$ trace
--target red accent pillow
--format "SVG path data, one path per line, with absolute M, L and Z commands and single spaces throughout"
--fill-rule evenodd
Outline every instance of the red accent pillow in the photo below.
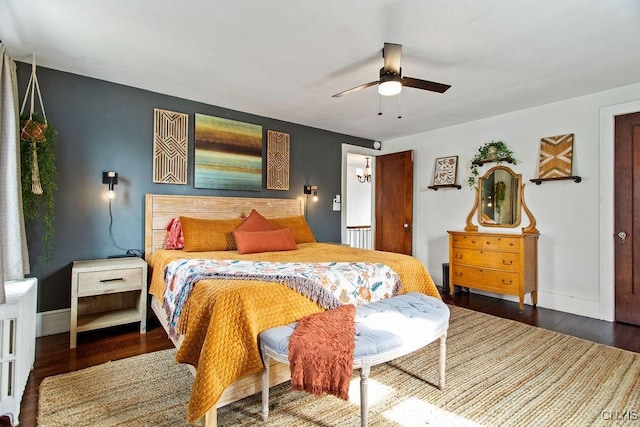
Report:
M 265 231 L 246 231 L 238 230 L 232 231 L 236 241 L 237 249 L 239 254 L 245 254 L 265 252 L 281 251 L 296 250 L 297 248 L 291 229 L 281 229 Z
M 236 228 L 237 231 L 244 231 L 248 232 L 263 231 L 270 231 L 275 230 L 278 228 L 254 209 L 252 209 L 251 213 L 247 218 L 241 225 Z
M 166 226 L 167 234 L 167 238 L 165 244 L 165 249 L 176 250 L 180 250 L 184 248 L 184 239 L 183 235 L 182 228 L 179 218 L 176 217 L 171 219 Z

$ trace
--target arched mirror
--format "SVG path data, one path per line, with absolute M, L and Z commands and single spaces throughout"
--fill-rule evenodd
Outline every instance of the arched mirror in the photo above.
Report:
M 480 225 L 490 227 L 515 227 L 519 225 L 521 221 L 521 196 L 522 186 L 520 174 L 515 174 L 509 167 L 497 166 L 491 169 L 483 176 L 479 179 L 478 184 L 478 221 Z

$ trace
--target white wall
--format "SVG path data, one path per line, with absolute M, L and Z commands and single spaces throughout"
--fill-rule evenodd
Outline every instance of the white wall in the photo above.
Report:
M 612 321 L 612 314 L 602 308 L 603 302 L 611 300 L 611 295 L 601 295 L 603 291 L 612 292 L 613 284 L 600 282 L 613 278 L 601 274 L 601 269 L 612 270 L 610 265 L 600 265 L 609 259 L 601 254 L 602 248 L 611 246 L 608 242 L 602 243 L 601 227 L 610 228 L 611 215 L 607 212 L 613 200 L 606 184 L 601 196 L 601 183 L 608 184 L 612 177 L 601 175 L 601 169 L 612 172 L 613 150 L 600 145 L 613 143 L 610 135 L 601 135 L 601 111 L 610 110 L 611 106 L 640 100 L 640 83 L 593 94 L 384 142 L 382 154 L 414 149 L 414 255 L 425 264 L 436 282 L 441 282 L 442 263 L 448 262 L 448 230 L 463 230 L 476 193 L 466 184 L 471 159 L 480 145 L 492 140 L 503 140 L 513 152 L 519 163 L 510 167 L 523 176 L 525 201 L 537 220 L 537 227 L 540 232 L 538 260 L 539 306 Z M 582 176 L 582 182 L 564 181 L 545 182 L 538 186 L 528 180 L 537 177 L 540 138 L 568 133 L 574 133 L 573 175 Z M 459 155 L 458 181 L 463 190 L 449 189 L 430 190 L 425 188 L 432 183 L 435 158 Z M 487 231 L 521 232 L 520 227 L 515 229 L 483 229 Z M 521 228 L 529 224 L 524 213 Z M 492 166 L 481 167 L 481 175 Z M 524 302 L 531 303 L 528 295 Z

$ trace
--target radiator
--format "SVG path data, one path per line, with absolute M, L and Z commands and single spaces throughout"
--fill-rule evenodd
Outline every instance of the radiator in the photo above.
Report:
M 12 421 L 12 425 L 17 425 L 19 421 L 21 399 L 31 370 L 35 359 L 36 318 L 37 290 L 37 279 L 33 278 L 5 282 L 6 304 L 0 304 L 0 415 L 8 415 Z

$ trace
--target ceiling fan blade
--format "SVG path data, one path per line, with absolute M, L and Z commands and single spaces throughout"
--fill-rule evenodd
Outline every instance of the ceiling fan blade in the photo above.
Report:
M 371 81 L 373 82 L 366 83 L 350 89 L 344 91 L 336 94 L 332 95 L 332 97 L 340 97 L 369 87 L 375 85 L 376 85 L 380 82 L 378 81 Z
M 400 74 L 400 65 L 402 54 L 402 45 L 398 44 L 388 43 L 384 43 L 383 54 L 384 61 L 384 65 L 383 69 L 385 73 L 391 73 Z
M 443 93 L 449 89 L 451 85 L 429 81 L 407 77 L 402 77 L 402 85 L 404 86 L 416 88 L 441 93 Z

